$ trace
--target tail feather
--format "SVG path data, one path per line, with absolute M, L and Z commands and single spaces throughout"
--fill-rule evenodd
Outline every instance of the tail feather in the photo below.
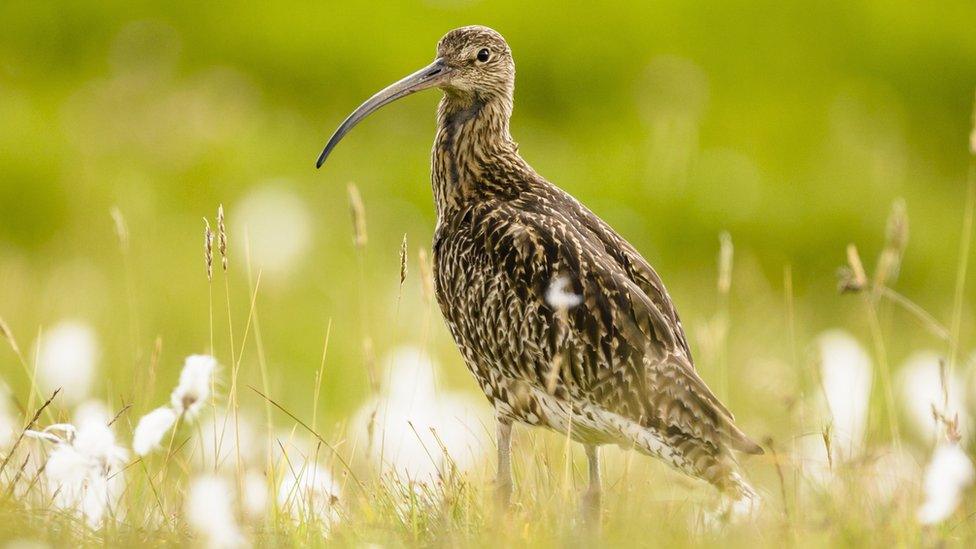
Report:
M 752 440 L 733 424 L 730 427 L 730 435 L 729 439 L 732 446 L 735 450 L 752 455 L 763 455 L 764 451 L 762 447 Z
M 747 521 L 755 517 L 761 509 L 762 503 L 762 498 L 738 473 L 732 472 L 722 489 L 722 499 L 719 505 L 712 511 L 705 513 L 704 518 L 705 525 L 713 528 L 717 528 L 723 525 Z

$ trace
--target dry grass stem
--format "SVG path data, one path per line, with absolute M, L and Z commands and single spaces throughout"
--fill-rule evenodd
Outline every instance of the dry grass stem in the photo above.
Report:
M 962 232 L 959 247 L 954 294 L 952 316 L 949 333 L 948 367 L 950 375 L 954 370 L 958 359 L 962 321 L 964 308 L 965 291 L 974 222 L 976 215 L 976 159 L 970 165 Z
M 292 413 L 277 402 L 254 387 L 249 385 L 248 386 L 251 390 L 289 417 L 311 434 L 320 442 L 328 448 L 345 469 L 347 473 L 359 487 L 365 491 L 367 486 L 356 476 L 354 471 L 345 459 L 332 444 L 327 441 L 316 431 Z
M 349 183 L 347 188 L 350 201 L 350 205 L 354 234 L 354 245 L 360 249 L 365 247 L 368 240 L 365 210 L 361 195 L 357 186 L 353 183 Z
M 62 389 L 58 388 L 52 394 L 35 412 L 31 418 L 26 424 L 13 444 L 9 449 L 2 463 L 0 463 L 0 474 L 4 471 L 9 461 L 15 453 L 15 451 L 25 436 L 28 430 L 32 430 L 41 415 L 55 399 Z

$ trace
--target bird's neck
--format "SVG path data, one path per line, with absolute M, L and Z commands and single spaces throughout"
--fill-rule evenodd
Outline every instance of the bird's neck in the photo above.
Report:
M 494 168 L 507 163 L 521 163 L 516 146 L 509 133 L 509 121 L 512 111 L 512 101 L 510 97 L 457 96 L 448 91 L 440 102 L 437 120 L 438 127 L 432 155 L 432 183 L 438 217 L 442 218 L 450 210 L 459 208 L 469 200 L 487 190 L 493 183 Z

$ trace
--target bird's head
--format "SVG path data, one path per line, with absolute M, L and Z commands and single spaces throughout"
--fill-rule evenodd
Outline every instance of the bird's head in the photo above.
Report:
M 437 60 L 447 67 L 449 72 L 444 82 L 437 85 L 446 92 L 458 95 L 465 99 L 475 96 L 480 96 L 485 99 L 495 96 L 502 97 L 511 95 L 514 86 L 515 68 L 510 49 L 504 39 L 498 32 L 484 26 L 467 26 L 450 31 L 439 42 L 437 48 Z
M 422 90 L 436 87 L 442 89 L 447 96 L 463 104 L 478 99 L 482 101 L 499 100 L 510 101 L 514 87 L 515 70 L 510 48 L 499 33 L 487 27 L 479 26 L 467 26 L 450 31 L 438 42 L 436 58 L 432 63 L 381 90 L 361 105 L 339 126 L 318 158 L 317 167 L 321 167 L 332 150 L 345 135 L 359 122 L 373 112 L 398 99 Z

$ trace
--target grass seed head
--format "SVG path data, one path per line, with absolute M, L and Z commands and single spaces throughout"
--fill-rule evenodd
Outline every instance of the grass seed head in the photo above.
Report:
M 349 183 L 348 190 L 354 233 L 354 245 L 358 248 L 364 248 L 368 241 L 365 211 L 364 205 L 358 187 L 353 183 Z
M 897 277 L 902 259 L 908 240 L 908 220 L 904 200 L 899 199 L 894 202 L 886 224 L 886 233 L 885 246 L 880 255 L 875 273 L 874 285 L 878 288 L 885 286 Z
M 217 213 L 218 241 L 218 248 L 221 255 L 222 266 L 222 270 L 226 273 L 228 269 L 227 242 L 227 235 L 225 223 L 225 218 L 223 205 L 219 203 Z
M 399 252 L 400 266 L 399 278 L 401 287 L 404 282 L 406 278 L 407 274 L 407 261 L 406 257 L 407 253 L 407 236 L 408 235 L 404 234 L 401 244 Z
M 868 286 L 868 279 L 855 244 L 849 244 L 847 248 L 847 255 L 848 265 L 841 268 L 838 272 L 839 279 L 838 284 L 839 291 L 843 293 L 857 293 L 863 291 Z
M 204 246 L 206 270 L 208 281 L 213 281 L 213 253 L 214 235 L 212 231 L 208 220 L 204 218 L 205 227 L 204 236 Z

